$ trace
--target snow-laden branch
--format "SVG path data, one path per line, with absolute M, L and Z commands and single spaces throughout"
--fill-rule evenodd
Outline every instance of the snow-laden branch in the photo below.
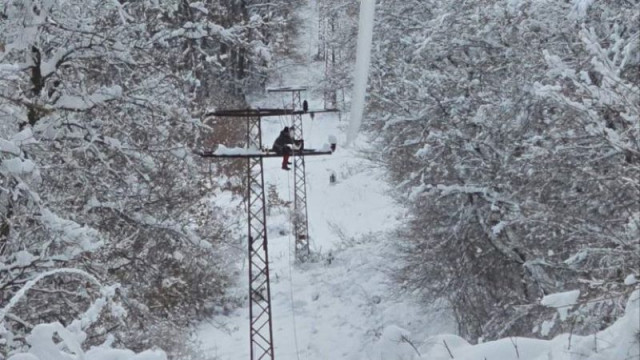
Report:
M 91 347 L 86 353 L 81 345 L 87 338 L 86 329 L 100 319 L 101 314 L 107 305 L 111 306 L 113 316 L 120 317 L 125 313 L 124 309 L 111 300 L 116 296 L 117 285 L 104 287 L 96 277 L 82 270 L 69 268 L 62 268 L 43 273 L 28 282 L 12 297 L 7 305 L 0 310 L 0 335 L 3 335 L 2 345 L 11 345 L 12 335 L 5 326 L 5 318 L 16 318 L 8 313 L 16 305 L 35 284 L 47 277 L 59 274 L 70 274 L 79 275 L 87 279 L 100 289 L 101 297 L 94 301 L 81 316 L 66 327 L 58 322 L 39 324 L 34 327 L 25 339 L 29 346 L 28 352 L 19 352 L 11 356 L 8 360 L 66 360 L 74 358 L 87 359 L 150 360 L 166 360 L 166 354 L 161 350 L 145 351 L 138 354 L 126 349 L 114 349 L 111 345 L 114 339 L 110 335 L 103 345 Z
M 491 203 L 499 202 L 508 204 L 513 206 L 517 208 L 518 204 L 506 198 L 500 194 L 492 190 L 487 187 L 470 185 L 449 185 L 439 184 L 435 186 L 435 189 L 439 191 L 442 196 L 446 196 L 458 194 L 473 194 L 478 195 L 485 199 Z
M 631 153 L 640 156 L 637 139 L 640 134 L 640 109 L 637 105 L 640 101 L 640 87 L 622 78 L 622 72 L 633 60 L 632 49 L 637 49 L 637 35 L 626 39 L 615 33 L 611 36 L 609 48 L 604 48 L 595 30 L 590 28 L 581 30 L 579 34 L 584 46 L 591 56 L 592 73 L 577 70 L 557 56 L 545 51 L 544 55 L 548 68 L 547 74 L 549 78 L 561 80 L 554 84 L 545 84 L 535 83 L 533 88 L 536 95 L 549 98 L 566 105 L 582 114 L 580 120 L 588 134 L 603 137 L 616 151 Z M 621 123 L 614 125 L 602 115 L 602 109 L 609 109 Z M 568 91 L 563 84 L 568 80 L 576 90 Z M 596 81 L 593 77 L 594 72 L 600 78 Z
M 84 207 L 84 211 L 89 211 L 92 209 L 106 209 L 115 212 L 129 220 L 145 226 L 152 227 L 158 231 L 162 231 L 173 234 L 178 238 L 183 238 L 199 248 L 208 250 L 212 247 L 210 243 L 204 240 L 192 229 L 187 226 L 180 225 L 180 223 L 170 219 L 160 220 L 149 214 L 138 213 L 130 214 L 126 213 L 117 204 L 99 201 L 93 196 Z
M 80 96 L 75 96 L 66 94 L 61 96 L 55 103 L 54 105 L 45 107 L 48 109 L 59 109 L 71 111 L 85 111 L 122 97 L 122 88 L 118 85 L 110 87 L 103 87 L 91 94 L 84 94 Z
M 545 306 L 555 308 L 558 312 L 562 321 L 566 320 L 569 308 L 575 305 L 580 295 L 580 290 L 573 290 L 565 292 L 550 294 L 544 296 L 540 303 Z
M 229 28 L 224 28 L 223 26 L 210 22 L 199 23 L 187 22 L 181 28 L 172 30 L 163 30 L 155 34 L 150 40 L 151 43 L 165 43 L 165 42 L 173 39 L 182 37 L 190 39 L 199 39 L 209 37 L 215 37 L 220 39 L 225 42 L 233 43 L 237 42 L 241 42 L 242 37 L 241 35 L 243 31 L 242 27 L 236 26 Z
M 62 240 L 68 245 L 73 246 L 68 255 L 73 256 L 86 251 L 93 251 L 102 246 L 103 242 L 100 237 L 100 233 L 96 230 L 85 225 L 83 226 L 73 221 L 61 218 L 48 209 L 42 209 L 40 219 L 43 225 L 54 234 L 59 235 Z
M 27 128 L 16 134 L 7 139 L 0 138 L 0 152 L 8 153 L 17 156 L 21 155 L 21 151 L 20 147 L 24 145 L 28 145 L 38 143 L 35 139 L 31 128 Z
M 65 274 L 70 274 L 79 275 L 86 278 L 98 286 L 102 287 L 100 281 L 92 275 L 80 269 L 68 268 L 60 268 L 40 274 L 33 279 L 27 282 L 9 301 L 0 311 L 0 324 L 6 315 L 25 295 L 34 285 L 43 279 L 54 275 Z

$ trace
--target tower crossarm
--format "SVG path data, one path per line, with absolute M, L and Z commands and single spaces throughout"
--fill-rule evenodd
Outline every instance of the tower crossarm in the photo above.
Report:
M 201 151 L 203 152 L 195 151 L 193 152 L 201 157 L 218 158 L 241 158 L 245 159 L 250 158 L 266 158 L 281 157 L 283 156 L 272 152 L 261 154 L 216 154 L 213 152 Z M 319 156 L 328 155 L 332 155 L 332 151 L 315 151 L 311 152 L 294 152 L 295 157 Z

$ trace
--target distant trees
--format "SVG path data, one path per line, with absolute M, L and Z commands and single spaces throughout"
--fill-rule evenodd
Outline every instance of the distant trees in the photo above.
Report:
M 535 305 L 542 295 L 579 287 L 584 303 L 573 315 L 575 329 L 585 329 L 590 318 L 604 325 L 622 310 L 620 295 L 627 290 L 621 281 L 640 266 L 640 182 L 640 127 L 640 76 L 639 7 L 628 2 L 595 3 L 586 8 L 561 2 L 510 1 L 461 3 L 432 1 L 408 2 L 391 0 L 378 4 L 374 58 L 370 78 L 369 129 L 375 130 L 391 180 L 399 186 L 401 201 L 409 205 L 411 216 L 401 233 L 406 262 L 405 270 L 399 277 L 409 288 L 421 290 L 426 299 L 448 298 L 463 335 L 471 339 L 526 334 L 552 316 Z M 569 324 L 551 329 L 553 334 Z
M 318 45 L 316 59 L 324 61 L 325 75 L 323 86 L 325 108 L 340 108 L 345 106 L 345 92 L 350 88 L 353 66 L 355 62 L 355 50 L 357 41 L 359 3 L 346 0 L 319 0 L 315 9 L 318 13 Z
M 89 327 L 87 345 L 101 343 L 109 334 L 120 344 L 138 351 L 157 344 L 173 355 L 183 352 L 188 341 L 184 329 L 195 320 L 211 313 L 226 300 L 225 290 L 230 281 L 230 263 L 221 246 L 229 237 L 227 220 L 211 198 L 219 186 L 201 174 L 201 160 L 193 157 L 190 150 L 204 139 L 221 136 L 200 122 L 207 107 L 244 105 L 244 92 L 263 81 L 269 66 L 271 30 L 284 31 L 279 17 L 267 11 L 269 4 L 228 1 L 149 1 L 129 2 L 20 0 L 3 2 L 0 13 L 0 311 L 30 279 L 59 268 L 78 268 L 106 284 L 120 283 L 116 296 L 127 311 L 124 317 L 105 316 Z M 25 336 L 38 324 L 58 321 L 67 326 L 100 296 L 98 287 L 76 273 L 53 273 L 33 286 L 0 320 L 1 358 L 26 347 Z M 224 136 L 237 136 L 239 129 L 226 129 Z

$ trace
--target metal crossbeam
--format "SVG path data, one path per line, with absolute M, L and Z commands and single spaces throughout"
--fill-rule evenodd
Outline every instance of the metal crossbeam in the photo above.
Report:
M 339 110 L 334 108 L 326 109 L 308 109 L 308 111 L 291 109 L 271 108 L 269 109 L 243 109 L 221 110 L 206 113 L 204 117 L 237 117 L 244 118 L 249 116 L 258 117 L 287 116 L 300 115 L 308 113 L 310 114 L 334 112 L 339 112 Z
M 253 156 L 247 158 L 247 192 L 249 259 L 250 343 L 250 350 L 251 360 L 260 359 L 274 359 L 274 353 L 271 312 L 271 304 L 266 219 L 266 204 L 264 187 L 263 158 Z M 261 149 L 262 147 L 261 120 L 260 116 L 247 116 L 247 147 Z
M 217 154 L 211 151 L 194 151 L 194 153 L 202 157 L 223 158 L 263 158 L 282 157 L 282 155 L 277 154 L 273 152 L 269 152 L 260 154 Z M 331 155 L 333 151 L 318 151 L 310 149 L 306 149 L 302 151 L 294 151 L 293 154 L 296 157 L 316 156 L 323 155 Z
M 309 90 L 305 87 L 280 87 L 276 88 L 267 88 L 267 92 L 283 92 L 300 91 L 304 91 Z

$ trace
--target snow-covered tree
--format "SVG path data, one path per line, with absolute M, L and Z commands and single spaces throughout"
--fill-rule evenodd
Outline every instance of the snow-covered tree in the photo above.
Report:
M 428 299 L 448 298 L 458 319 L 461 334 L 472 338 L 527 333 L 544 319 L 536 302 L 545 294 L 571 287 L 582 288 L 583 300 L 595 300 L 576 314 L 575 322 L 591 316 L 606 322 L 609 316 L 619 314 L 624 275 L 637 270 L 639 193 L 637 164 L 633 158 L 638 152 L 638 72 L 638 7 L 623 1 L 589 6 L 585 3 L 514 1 L 460 3 L 383 1 L 379 5 L 374 61 L 370 80 L 369 127 L 378 133 L 384 162 L 388 165 L 391 179 L 398 184 L 413 214 L 402 234 L 407 263 L 402 276 L 410 287 L 421 289 Z
M 117 292 L 117 286 L 104 287 L 97 278 L 83 271 L 76 269 L 59 268 L 39 275 L 26 283 L 0 310 L 0 344 L 8 348 L 13 348 L 15 340 L 14 334 L 6 329 L 5 318 L 14 318 L 10 315 L 15 306 L 28 295 L 38 283 L 51 276 L 66 274 L 82 277 L 86 281 L 96 287 L 96 299 L 81 313 L 79 317 L 66 326 L 57 321 L 50 323 L 43 323 L 33 326 L 28 335 L 23 339 L 28 345 L 10 355 L 9 360 L 67 360 L 73 358 L 137 360 L 145 359 L 152 360 L 167 360 L 165 353 L 159 350 L 147 350 L 137 355 L 129 349 L 113 349 L 114 337 L 109 337 L 101 346 L 94 346 L 85 351 L 82 344 L 88 339 L 86 330 L 101 319 L 106 310 L 110 310 L 110 317 L 119 318 L 127 312 L 114 300 Z M 6 359 L 1 353 L 0 358 Z
M 358 2 L 339 0 L 320 0 L 316 2 L 318 17 L 318 45 L 316 59 L 324 61 L 325 78 L 322 85 L 324 92 L 324 102 L 326 108 L 345 108 L 345 93 L 349 88 L 351 84 L 353 65 L 355 61 L 355 53 L 358 25 Z
M 100 344 L 108 335 L 137 352 L 157 344 L 175 355 L 187 340 L 186 326 L 202 315 L 210 314 L 225 298 L 230 262 L 220 246 L 230 235 L 224 214 L 211 198 L 220 185 L 201 174 L 203 160 L 193 157 L 190 148 L 221 136 L 237 137 L 244 131 L 240 128 L 218 133 L 200 121 L 205 110 L 212 107 L 243 106 L 243 93 L 264 77 L 271 50 L 263 38 L 277 21 L 270 22 L 248 3 L 233 1 L 151 1 L 127 2 L 32 0 L 7 0 L 0 7 L 0 235 L 0 305 L 4 305 L 27 282 L 41 274 L 63 267 L 81 268 L 103 282 L 121 283 L 117 294 L 126 309 L 125 324 L 105 316 L 88 329 L 88 345 Z M 75 275 L 59 272 L 35 284 L 28 295 L 6 313 L 6 329 L 15 341 L 0 351 L 3 357 L 27 345 L 25 335 L 42 323 L 70 324 L 94 299 L 94 286 Z M 223 172 L 217 167 L 214 177 Z

